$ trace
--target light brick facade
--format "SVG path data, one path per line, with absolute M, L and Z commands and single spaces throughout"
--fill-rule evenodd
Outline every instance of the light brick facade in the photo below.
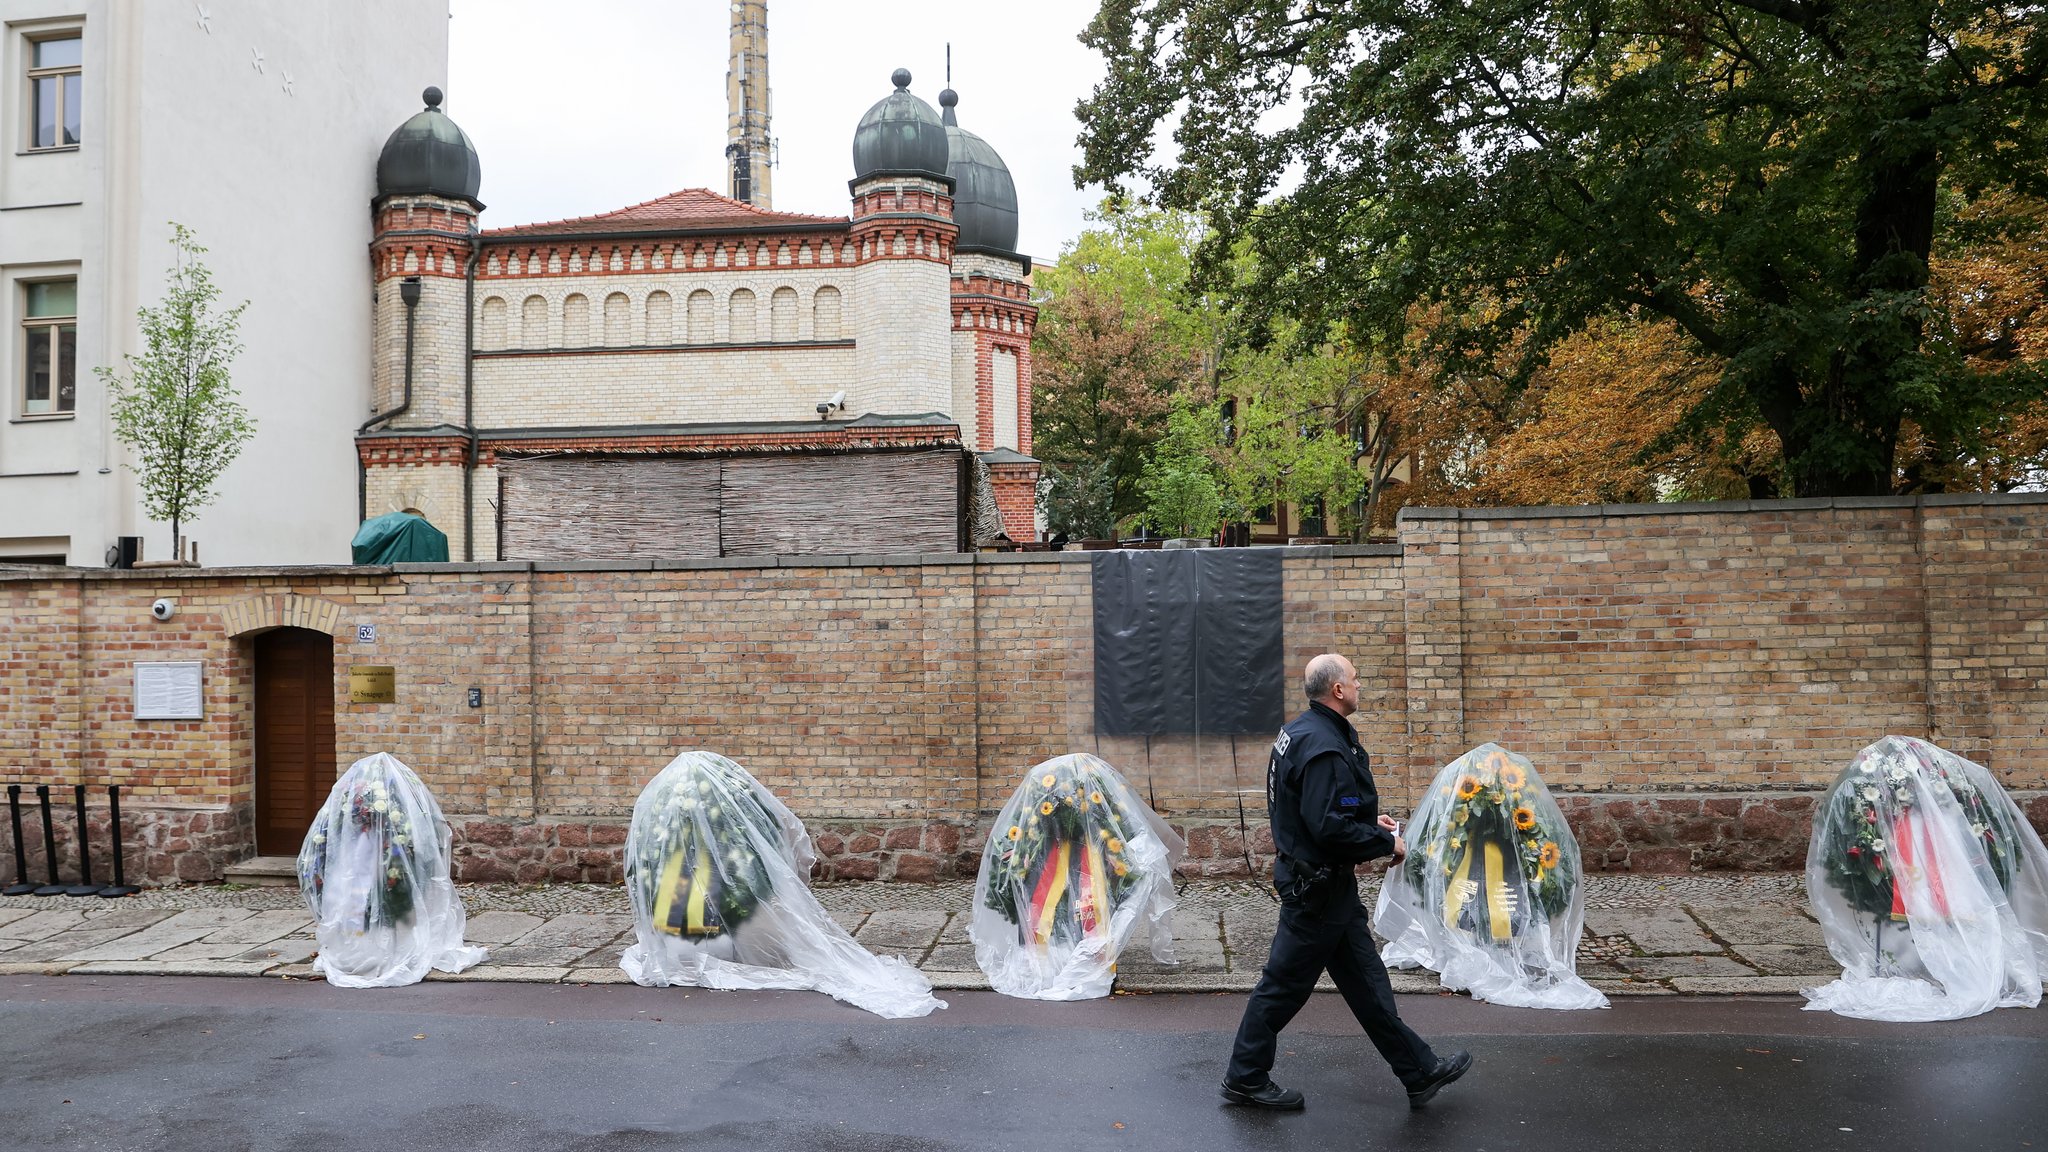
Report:
M 820 832 L 830 874 L 913 878 L 971 869 L 981 825 L 1033 762 L 1068 751 L 1094 751 L 1118 765 L 1191 838 L 1191 871 L 1225 874 L 1261 857 L 1264 738 L 1109 738 L 1094 734 L 1091 578 L 1086 553 L 575 565 L 495 564 L 406 570 L 0 571 L 0 757 L 23 782 L 123 784 L 137 869 L 153 879 L 196 878 L 251 850 L 253 634 L 285 624 L 334 635 L 337 758 L 390 750 L 420 770 L 456 823 L 467 876 L 616 878 L 620 829 L 639 786 L 679 749 L 706 746 L 738 757 Z M 1887 733 L 1926 736 L 1987 765 L 2043 825 L 2048 821 L 2048 501 L 2033 497 L 1933 497 L 1665 507 L 1410 512 L 1398 546 L 1289 549 L 1284 562 L 1283 622 L 1289 668 L 1331 648 L 1350 654 L 1361 672 L 1360 728 L 1388 802 L 1399 811 L 1444 760 L 1489 739 L 1530 756 L 1563 803 L 1594 868 L 1796 867 L 1814 797 L 1857 749 Z M 134 660 L 204 660 L 206 719 L 136 722 L 129 699 Z M 348 704 L 350 665 L 395 666 L 396 704 Z M 147 606 L 160 595 L 179 602 L 172 622 L 154 622 Z M 355 625 L 377 624 L 375 644 L 357 644 Z
M 473 433 L 482 465 L 485 441 L 550 429 L 577 430 L 556 451 L 600 451 L 599 442 L 641 429 L 688 436 L 697 428 L 708 445 L 732 425 L 784 424 L 788 435 L 748 445 L 755 451 L 805 451 L 821 424 L 819 406 L 839 397 L 824 423 L 879 417 L 935 416 L 950 429 L 949 442 L 974 450 L 1029 451 L 1031 306 L 1022 260 L 955 252 L 949 181 L 898 175 L 870 180 L 855 188 L 850 218 L 768 213 L 697 189 L 588 219 L 480 232 L 469 204 L 433 196 L 388 197 L 377 209 L 373 265 L 377 285 L 374 399 L 378 413 L 398 409 L 404 395 L 407 313 L 400 294 L 405 278 L 420 278 L 420 301 L 414 306 L 411 404 L 360 440 L 366 516 L 414 506 L 449 535 L 453 558 L 496 559 L 496 483 L 478 474 L 471 509 L 462 509 L 464 460 Z M 1027 476 L 1012 466 L 1000 505 L 1011 538 L 1034 539 L 1035 465 Z M 454 457 L 392 451 L 386 439 L 452 436 L 463 446 Z

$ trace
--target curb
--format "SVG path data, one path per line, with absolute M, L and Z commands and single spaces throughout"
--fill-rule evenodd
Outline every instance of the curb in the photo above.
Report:
M 128 975 L 279 978 L 315 981 L 322 979 L 309 963 L 277 964 L 225 961 L 133 961 L 59 962 L 0 963 L 0 976 Z M 1761 996 L 1796 997 L 1802 990 L 1826 982 L 1822 977 L 1757 976 L 1753 977 L 1675 977 L 1667 983 L 1590 979 L 1591 986 L 1611 997 L 1638 998 L 1685 996 L 1704 998 Z M 429 971 L 426 981 L 588 985 L 616 985 L 632 983 L 620 969 L 485 965 L 459 973 Z M 1136 978 L 1119 977 L 1113 991 L 1132 994 L 1245 994 L 1256 985 L 1256 976 L 1163 974 Z M 989 979 L 980 971 L 926 971 L 935 991 L 989 991 Z M 1395 993 L 1405 995 L 1464 995 L 1443 988 L 1428 974 L 1390 972 Z M 1317 992 L 1334 992 L 1335 987 L 1326 974 L 1316 985 Z

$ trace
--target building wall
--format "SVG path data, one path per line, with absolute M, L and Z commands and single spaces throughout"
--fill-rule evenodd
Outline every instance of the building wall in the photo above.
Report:
M 639 786 L 678 751 L 702 746 L 737 757 L 844 851 L 847 876 L 968 867 L 979 826 L 1031 764 L 1066 751 L 1093 751 L 1120 767 L 1194 842 L 1192 870 L 1225 874 L 1271 848 L 1236 828 L 1262 824 L 1264 738 L 1105 738 L 1093 733 L 1091 577 L 1086 553 L 561 566 L 498 564 L 405 572 L 303 569 L 247 572 L 0 574 L 0 757 L 26 782 L 123 782 L 140 828 L 208 813 L 223 829 L 243 826 L 251 791 L 249 634 L 291 620 L 335 634 L 339 759 L 392 750 L 434 786 L 478 875 L 609 876 L 617 860 L 594 830 L 619 828 Z M 1403 811 L 1441 763 L 1489 739 L 1529 756 L 1561 799 L 1593 868 L 1787 867 L 1803 859 L 1811 803 L 1859 748 L 1887 733 L 1926 736 L 1984 764 L 2048 825 L 2048 637 L 2048 503 L 2036 498 L 1934 498 L 1665 508 L 1421 511 L 1404 520 L 1401 546 L 1290 549 L 1284 563 L 1283 617 L 1288 668 L 1325 649 L 1348 652 L 1361 672 L 1359 727 L 1388 806 Z M 205 659 L 208 719 L 173 723 L 129 719 L 131 660 Z M 347 704 L 350 664 L 395 665 L 397 704 Z M 147 606 L 160 595 L 179 601 L 173 622 L 153 622 Z M 852 849 L 858 837 L 900 834 L 898 848 Z M 378 625 L 375 644 L 356 643 L 360 623 Z
M 847 410 L 834 418 L 859 414 L 855 397 L 876 389 L 864 388 L 855 368 L 855 348 L 844 343 L 816 345 L 769 345 L 740 348 L 582 353 L 505 354 L 480 357 L 477 366 L 477 426 L 490 429 L 817 420 L 816 405 L 842 390 L 847 392 Z
M 85 32 L 83 144 L 76 153 L 22 156 L 11 137 L 0 154 L 0 332 L 9 417 L 16 413 L 20 275 L 76 271 L 80 289 L 79 407 L 71 420 L 0 424 L 0 540 L 61 536 L 74 563 L 97 564 L 116 535 L 145 534 L 147 557 L 168 556 L 168 526 L 147 523 L 134 481 L 108 431 L 104 391 L 90 369 L 139 350 L 134 311 L 161 296 L 172 219 L 195 229 L 225 303 L 249 301 L 233 376 L 259 432 L 217 487 L 217 500 L 186 528 L 212 564 L 345 560 L 355 520 L 353 431 L 370 399 L 371 307 L 364 271 L 376 155 L 389 131 L 417 108 L 419 91 L 446 79 L 448 6 L 428 0 L 374 0 L 348 5 L 274 5 L 255 0 L 218 0 L 207 5 L 205 22 L 191 5 L 5 0 L 0 13 L 8 25 L 0 119 L 12 136 L 27 119 L 17 40 L 38 19 L 83 17 Z

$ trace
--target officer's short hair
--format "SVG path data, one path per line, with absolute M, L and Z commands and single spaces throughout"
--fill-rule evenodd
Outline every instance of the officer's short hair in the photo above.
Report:
M 1312 659 L 1306 667 L 1303 686 L 1305 695 L 1311 701 L 1319 700 L 1328 695 L 1343 677 L 1344 670 L 1341 658 L 1333 654 L 1323 654 Z

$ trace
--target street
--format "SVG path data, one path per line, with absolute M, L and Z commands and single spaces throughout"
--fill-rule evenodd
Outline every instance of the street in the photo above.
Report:
M 981 992 L 949 992 L 950 1009 L 918 1021 L 887 1023 L 814 994 L 439 982 L 369 993 L 292 980 L 10 976 L 0 987 L 0 1148 L 219 1152 L 241 1149 L 597 1150 L 690 1149 L 1368 1148 L 1511 1149 L 2048 1147 L 2039 1069 L 2048 1065 L 2048 1013 L 2014 1010 L 1947 1025 L 1881 1025 L 1798 1011 L 1798 1000 L 1641 998 L 1603 1012 L 1549 1013 L 1498 1008 L 1448 996 L 1403 996 L 1403 1014 L 1440 1048 L 1470 1047 L 1476 1070 L 1415 1113 L 1332 994 L 1319 995 L 1286 1034 L 1276 1078 L 1308 1093 L 1306 1113 L 1263 1115 L 1221 1105 L 1215 1091 L 1242 994 L 1124 996 L 1075 1004 L 1028 1003 Z

